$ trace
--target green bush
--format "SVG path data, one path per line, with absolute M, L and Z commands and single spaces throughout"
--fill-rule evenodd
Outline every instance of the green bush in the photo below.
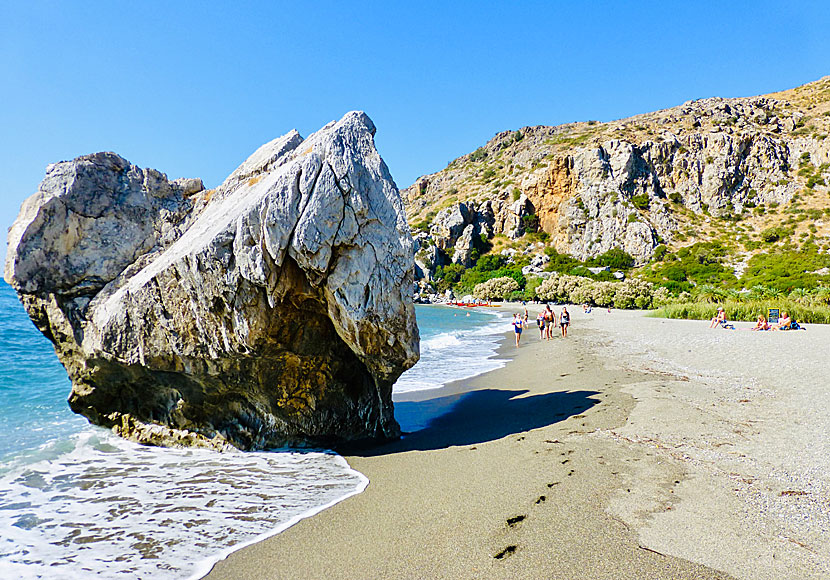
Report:
M 806 186 L 807 188 L 812 189 L 817 185 L 821 185 L 822 186 L 826 185 L 824 178 L 816 175 L 813 175 L 808 178 Z
M 782 250 L 770 253 L 759 253 L 751 258 L 740 281 L 743 287 L 764 286 L 788 292 L 795 288 L 812 288 L 824 284 L 830 277 L 810 273 L 830 266 L 830 256 L 826 253 L 822 252 L 813 244 L 804 243 L 800 251 L 790 251 Z
M 488 154 L 484 148 L 480 147 L 474 151 L 470 156 L 470 161 L 476 162 L 481 160 L 487 157 Z
M 497 254 L 488 254 L 481 257 L 476 264 L 476 268 L 480 271 L 494 271 L 499 269 L 505 265 L 505 260 L 504 256 Z
M 530 214 L 522 217 L 522 226 L 525 232 L 530 232 L 532 233 L 537 231 L 539 226 L 539 220 L 537 214 Z
M 635 262 L 634 258 L 626 252 L 618 248 L 613 248 L 598 256 L 590 261 L 590 264 L 620 270 L 626 270 L 632 268 Z
M 438 281 L 437 287 L 440 293 L 450 288 L 460 280 L 462 276 L 466 273 L 466 269 L 461 264 L 450 264 L 446 266 L 439 266 L 436 270 L 435 277 Z
M 490 279 L 475 286 L 473 290 L 473 296 L 478 299 L 482 300 L 501 299 L 507 299 L 510 294 L 519 290 L 519 285 L 512 277 L 506 276 Z
M 648 210 L 650 201 L 648 194 L 645 193 L 632 196 L 631 201 L 632 205 L 636 208 L 640 210 Z
M 555 272 L 568 272 L 581 263 L 580 261 L 567 254 L 561 254 L 551 247 L 546 247 L 544 253 L 551 259 L 546 266 L 544 271 Z
M 643 278 L 655 284 L 677 289 L 677 284 L 667 285 L 667 282 L 692 282 L 696 284 L 716 284 L 720 285 L 734 283 L 735 277 L 731 271 L 722 264 L 727 255 L 727 248 L 718 242 L 705 242 L 682 248 L 675 254 L 669 255 L 664 262 L 653 265 L 650 271 L 643 271 Z M 684 285 L 682 290 L 688 290 L 688 286 Z
M 662 261 L 666 256 L 668 252 L 667 246 L 664 244 L 659 244 L 654 250 L 653 256 L 653 260 L 658 261 Z
M 761 232 L 760 236 L 763 241 L 769 243 L 773 243 L 785 237 L 785 229 L 780 227 L 772 227 L 766 229 Z

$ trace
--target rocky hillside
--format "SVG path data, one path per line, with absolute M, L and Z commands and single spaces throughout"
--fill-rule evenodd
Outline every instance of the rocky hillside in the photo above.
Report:
M 825 208 L 830 208 L 830 76 L 784 92 L 749 98 L 712 98 L 690 101 L 673 108 L 606 123 L 591 121 L 555 126 L 537 126 L 502 132 L 473 152 L 453 160 L 444 170 L 422 177 L 402 192 L 410 225 L 421 247 L 415 260 L 426 277 L 438 266 L 453 263 L 471 266 L 478 254 L 494 245 L 496 250 L 538 228 L 547 244 L 582 261 L 618 247 L 633 256 L 637 264 L 648 263 L 661 243 L 673 250 L 696 241 L 729 240 L 734 251 L 731 257 L 738 269 L 756 250 L 763 231 L 785 222 L 793 227 L 788 239 L 828 241 L 830 224 Z

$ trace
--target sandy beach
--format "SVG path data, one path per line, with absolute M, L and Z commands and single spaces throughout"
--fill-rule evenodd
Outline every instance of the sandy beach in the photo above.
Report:
M 508 333 L 499 355 L 509 361 L 504 368 L 434 390 L 396 396 L 396 413 L 404 423 L 426 425 L 394 443 L 368 450 L 341 450 L 351 466 L 371 480 L 367 490 L 265 541 L 246 547 L 217 564 L 208 579 L 286 578 L 551 578 L 572 579 L 679 578 L 827 578 L 830 574 L 828 443 L 830 395 L 824 392 L 824 358 L 830 344 L 830 329 L 812 325 L 807 332 L 757 333 L 706 329 L 708 323 L 647 318 L 644 313 L 596 310 L 589 316 L 574 308 L 569 338 L 542 342 L 533 326 L 517 351 Z

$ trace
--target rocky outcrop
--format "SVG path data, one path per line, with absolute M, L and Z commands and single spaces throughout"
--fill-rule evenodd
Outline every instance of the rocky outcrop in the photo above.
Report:
M 26 201 L 10 233 L 5 278 L 16 289 L 34 323 L 51 340 L 72 381 L 71 409 L 133 440 L 162 445 L 234 446 L 249 449 L 304 443 L 323 446 L 343 440 L 398 437 L 400 431 L 392 413 L 391 388 L 398 376 L 418 360 L 419 341 L 411 299 L 413 246 L 397 188 L 373 143 L 375 128 L 365 113 L 353 112 L 304 140 L 295 131 L 261 147 L 215 190 L 205 191 L 198 179 L 169 181 L 158 171 L 140 169 L 113 153 L 101 153 L 51 165 L 37 193 Z

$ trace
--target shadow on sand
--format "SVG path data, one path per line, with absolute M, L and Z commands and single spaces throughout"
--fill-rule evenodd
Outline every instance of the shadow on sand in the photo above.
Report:
M 476 444 L 494 440 L 513 434 L 550 425 L 585 411 L 599 402 L 590 398 L 596 391 L 558 392 L 526 396 L 527 390 L 509 390 L 485 389 L 415 402 L 407 401 L 395 403 L 395 414 L 404 431 L 410 430 L 400 440 L 372 447 L 363 445 L 338 448 L 338 452 L 350 455 L 375 456 L 414 450 L 431 450 L 449 447 Z

